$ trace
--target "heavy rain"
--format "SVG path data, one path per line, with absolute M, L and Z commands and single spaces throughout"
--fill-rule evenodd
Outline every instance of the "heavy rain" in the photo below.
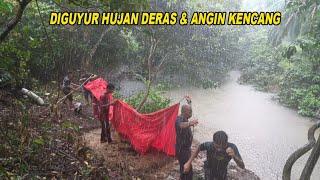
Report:
M 320 3 L 316 0 L 165 0 L 132 0 L 128 1 L 106 0 L 15 0 L 0 0 L 0 179 L 164 179 L 168 180 L 181 179 L 277 180 L 304 179 L 316 180 L 320 179 L 320 102 Z

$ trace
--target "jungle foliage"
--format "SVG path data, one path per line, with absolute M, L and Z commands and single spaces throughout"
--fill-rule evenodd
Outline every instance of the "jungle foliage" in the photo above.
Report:
M 273 28 L 266 28 L 253 32 L 248 33 L 244 48 L 244 53 L 246 58 L 241 61 L 243 73 L 242 78 L 243 82 L 254 84 L 260 89 L 270 91 L 278 92 L 280 101 L 289 106 L 297 109 L 300 114 L 307 116 L 315 116 L 320 108 L 320 17 L 319 2 L 315 0 L 300 1 L 298 0 L 287 1 L 283 15 L 283 20 L 281 26 Z
M 112 11 L 116 10 L 129 11 L 147 10 L 152 11 L 187 11 L 191 13 L 198 10 L 214 9 L 221 10 L 231 8 L 234 4 L 212 3 L 211 8 L 201 1 L 163 1 L 133 0 L 123 3 L 111 0 L 107 1 L 94 1 L 90 3 L 83 1 L 46 0 L 40 1 L 33 0 L 28 3 L 19 22 L 1 42 L 0 51 L 0 68 L 9 72 L 19 86 L 30 86 L 39 82 L 44 84 L 50 81 L 60 81 L 68 70 L 80 70 L 100 73 L 104 76 L 106 72 L 116 76 L 124 72 L 112 72 L 117 67 L 126 67 L 127 71 L 133 72 L 148 77 L 148 69 L 155 71 L 159 74 L 156 79 L 163 82 L 175 81 L 174 76 L 183 76 L 184 82 L 177 81 L 175 82 L 190 84 L 207 88 L 214 87 L 224 76 L 227 71 L 232 68 L 234 60 L 237 55 L 239 30 L 235 28 L 225 27 L 191 26 L 133 26 L 127 27 L 91 26 L 48 26 L 49 12 L 54 11 Z M 18 1 L 0 0 L 0 14 L 1 29 L 2 33 L 10 20 L 14 19 L 20 7 Z M 148 67 L 149 50 L 154 40 L 157 44 L 151 55 L 152 65 Z
M 55 177 L 67 179 L 71 177 L 88 179 L 92 177 L 100 179 L 107 176 L 108 171 L 96 157 L 80 157 L 79 153 L 83 150 L 80 138 L 81 134 L 80 129 L 89 124 L 97 125 L 86 117 L 80 118 L 65 111 L 58 113 L 58 106 L 51 106 L 52 112 L 49 107 L 39 107 L 32 104 L 24 98 L 11 97 L 22 87 L 28 88 L 42 97 L 51 96 L 45 100 L 53 105 L 59 98 L 59 90 L 51 87 L 59 86 L 62 79 L 68 71 L 74 71 L 77 78 L 84 72 L 91 72 L 99 75 L 116 84 L 124 77 L 137 74 L 141 76 L 148 88 L 147 93 L 142 92 L 126 99 L 127 102 L 144 113 L 152 112 L 166 107 L 171 103 L 169 99 L 163 97 L 159 84 L 165 84 L 170 87 L 182 84 L 201 86 L 207 88 L 214 87 L 222 80 L 226 72 L 233 67 L 234 61 L 238 54 L 238 36 L 240 32 L 237 28 L 225 27 L 193 26 L 124 26 L 118 27 L 112 26 L 86 26 L 82 25 L 68 26 L 49 26 L 48 20 L 51 11 L 93 11 L 97 12 L 108 11 L 175 11 L 179 12 L 186 11 L 190 14 L 194 11 L 214 9 L 220 11 L 230 8 L 234 11 L 239 7 L 229 3 L 210 1 L 210 7 L 206 1 L 184 0 L 180 1 L 152 0 L 97 0 L 93 1 L 78 0 L 0 0 L 0 111 L 1 115 L 0 142 L 0 178 L 15 179 L 25 178 L 30 179 L 45 177 Z M 61 122 L 55 122 L 55 118 L 50 114 L 54 111 L 64 117 Z
M 168 107 L 171 101 L 167 98 L 163 96 L 163 92 L 161 91 L 156 87 L 155 88 L 151 88 L 148 98 L 148 101 L 144 104 L 140 110 L 141 113 L 149 113 L 154 112 L 160 109 L 164 109 L 164 108 Z M 136 108 L 138 107 L 144 96 L 144 92 L 141 92 L 139 93 L 124 100 L 133 107 Z

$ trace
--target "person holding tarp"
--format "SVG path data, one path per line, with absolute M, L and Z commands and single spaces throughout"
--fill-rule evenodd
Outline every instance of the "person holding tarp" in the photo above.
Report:
M 176 156 L 179 162 L 180 168 L 180 179 L 183 180 L 192 180 L 193 173 L 192 168 L 189 172 L 184 172 L 183 169 L 184 164 L 188 161 L 191 155 L 191 147 L 193 139 L 193 137 L 192 132 L 190 127 L 194 126 L 198 124 L 198 120 L 193 120 L 189 121 L 192 115 L 191 101 L 190 97 L 186 96 L 186 101 L 187 99 L 188 104 L 182 106 L 181 109 L 181 115 L 177 117 L 175 125 L 176 131 Z
M 90 73 L 86 73 L 82 75 L 80 81 L 79 79 L 80 83 L 82 83 L 81 89 L 83 93 L 85 101 L 86 101 L 86 105 L 89 105 L 89 98 L 90 98 L 92 103 L 93 100 L 91 99 L 93 99 L 90 91 L 85 88 L 84 86 L 91 81 L 97 78 L 99 76 Z
M 178 114 L 180 103 L 177 103 L 169 107 L 147 114 L 142 114 L 136 111 L 133 107 L 121 100 L 111 100 L 110 95 L 114 88 L 110 84 L 107 89 L 108 84 L 104 79 L 98 78 L 86 84 L 85 88 L 89 90 L 99 105 L 98 111 L 95 115 L 101 122 L 101 142 L 108 141 L 108 136 L 110 137 L 109 142 L 113 140 L 108 132 L 109 128 L 109 121 L 111 121 L 112 125 L 119 135 L 130 142 L 132 146 L 138 153 L 143 154 L 147 153 L 150 149 L 154 149 L 164 153 L 170 156 L 175 156 L 175 149 L 176 139 L 175 122 Z M 104 110 L 100 117 L 99 109 Z M 108 93 L 105 91 L 109 88 Z M 100 107 L 100 101 L 102 105 Z
M 77 85 L 73 83 L 72 84 L 73 76 L 73 72 L 71 71 L 69 71 L 67 75 L 64 78 L 62 84 L 62 90 L 65 95 L 66 95 L 66 99 L 68 99 L 68 105 L 70 110 L 74 109 L 73 108 L 73 98 L 72 91 L 76 91 L 79 86 L 80 85 Z
M 113 99 L 112 94 L 115 88 L 113 84 L 109 83 L 105 92 L 101 97 L 101 99 L 99 103 L 99 119 L 101 123 L 101 140 L 100 138 L 101 143 L 107 142 L 110 143 L 112 142 L 111 134 L 110 129 L 110 121 L 112 117 L 111 116 L 112 113 L 110 112 L 111 104 L 113 103 Z

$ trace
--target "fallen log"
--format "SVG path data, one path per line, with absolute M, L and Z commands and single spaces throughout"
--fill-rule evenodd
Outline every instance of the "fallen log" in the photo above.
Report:
M 21 93 L 27 96 L 37 103 L 37 104 L 43 106 L 41 105 L 45 105 L 45 103 L 43 99 L 39 96 L 33 92 L 25 88 L 22 88 L 21 91 Z

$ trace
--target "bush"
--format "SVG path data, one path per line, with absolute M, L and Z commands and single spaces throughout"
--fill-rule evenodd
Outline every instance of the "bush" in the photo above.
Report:
M 146 102 L 143 106 L 140 111 L 142 113 L 149 113 L 154 112 L 161 109 L 168 107 L 171 101 L 171 100 L 163 96 L 163 92 L 161 91 L 157 88 L 151 88 L 149 94 L 148 98 Z M 136 108 L 138 107 L 140 103 L 143 99 L 145 95 L 145 92 L 141 92 L 126 99 L 125 98 L 125 102 L 126 102 L 133 107 Z
M 252 50 L 250 58 L 242 63 L 243 71 L 241 79 L 242 82 L 253 84 L 260 90 L 264 90 L 268 91 L 273 90 L 277 90 L 281 102 L 290 107 L 297 109 L 299 114 L 312 117 L 315 116 L 320 107 L 320 63 L 319 53 L 320 51 L 320 44 L 314 39 L 306 37 L 302 37 L 289 45 L 283 44 L 276 48 L 270 47 L 269 45 L 263 44 L 259 45 L 258 50 Z

